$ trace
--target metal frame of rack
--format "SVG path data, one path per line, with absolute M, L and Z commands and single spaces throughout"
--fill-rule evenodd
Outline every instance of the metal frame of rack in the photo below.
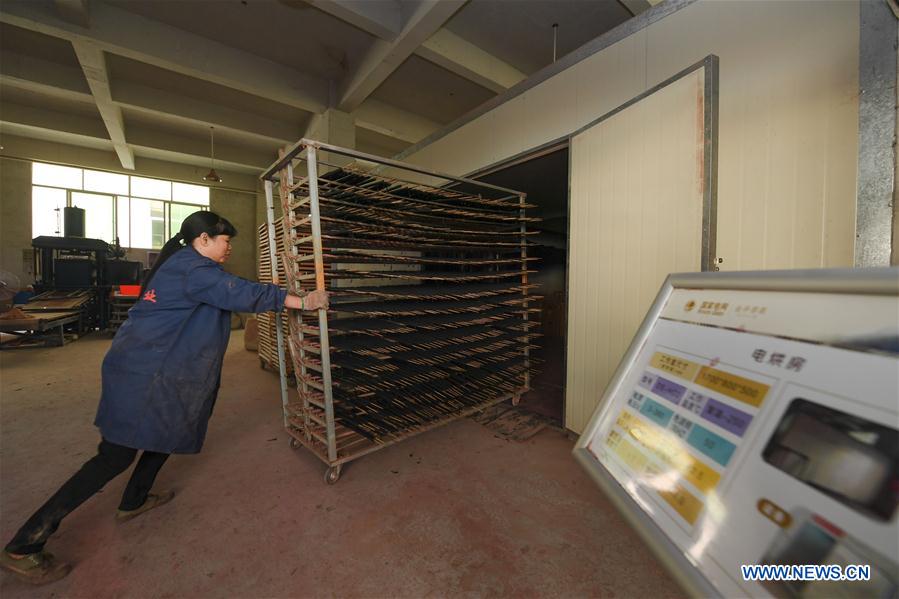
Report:
M 272 281 L 297 294 L 326 289 L 333 295 L 330 310 L 318 310 L 316 315 L 288 309 L 286 333 L 279 317 L 275 320 L 284 425 L 295 449 L 303 445 L 326 464 L 325 482 L 335 484 L 345 463 L 510 398 L 515 404 L 530 387 L 530 350 L 535 337 L 532 302 L 539 298 L 530 293 L 527 231 L 526 194 L 303 138 L 286 151 L 260 176 L 265 188 L 269 256 L 259 258 Z M 389 168 L 446 182 L 438 187 L 370 172 Z M 291 401 L 285 369 L 287 350 L 293 364 L 297 398 Z M 276 182 L 282 209 L 281 235 L 275 235 L 274 190 Z M 329 164 L 321 154 L 353 162 L 353 166 Z M 294 167 L 305 162 L 304 175 L 295 177 Z M 461 223 L 471 223 L 465 231 L 453 229 Z M 282 237 L 281 252 L 277 252 L 277 237 Z

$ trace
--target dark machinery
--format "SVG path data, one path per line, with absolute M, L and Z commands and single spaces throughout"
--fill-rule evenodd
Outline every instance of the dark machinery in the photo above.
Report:
M 47 302 L 53 303 L 57 300 L 79 298 L 69 309 L 81 311 L 80 332 L 95 329 L 106 330 L 110 323 L 110 295 L 113 288 L 119 285 L 136 285 L 141 283 L 142 266 L 140 262 L 123 260 L 124 252 L 118 245 L 111 245 L 101 240 L 76 237 L 62 237 L 42 236 L 33 239 L 36 279 L 33 287 L 38 295 L 22 308 L 27 311 Z

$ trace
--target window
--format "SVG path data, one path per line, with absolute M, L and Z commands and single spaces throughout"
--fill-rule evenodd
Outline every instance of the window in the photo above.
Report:
M 132 247 L 130 233 L 130 198 L 120 196 L 116 198 L 116 216 L 117 214 L 116 227 L 117 235 L 119 239 L 119 244 L 124 247 Z
M 172 203 L 170 204 L 169 217 L 169 226 L 170 236 L 175 235 L 180 230 L 181 224 L 186 217 L 199 209 L 199 207 L 195 205 L 188 205 Z
M 32 197 L 32 213 L 33 217 L 32 236 L 60 236 L 62 232 L 63 209 L 67 204 L 67 190 L 44 187 L 33 186 Z
M 172 200 L 176 202 L 188 203 L 196 205 L 201 205 L 206 206 L 209 202 L 209 188 L 201 185 L 195 185 L 173 182 L 172 185 Z
M 111 243 L 115 242 L 114 227 L 114 209 L 112 196 L 78 192 L 71 192 L 71 205 L 85 210 L 85 236 L 89 238 L 98 239 Z
M 32 237 L 44 235 L 59 236 L 63 235 L 63 208 L 70 206 L 85 209 L 85 236 L 113 243 L 117 239 L 123 247 L 158 249 L 178 230 L 184 218 L 196 210 L 209 210 L 210 192 L 206 186 L 35 162 L 32 166 Z
M 129 195 L 129 175 L 110 173 L 99 171 L 84 170 L 84 190 L 112 194 Z
M 131 177 L 131 195 L 140 197 L 163 200 L 171 200 L 171 182 L 139 177 Z
M 33 163 L 32 178 L 33 176 L 33 184 L 81 190 L 83 187 L 83 173 L 82 169 L 41 163 Z
M 131 238 L 132 247 L 136 247 L 152 249 L 158 249 L 162 247 L 167 239 L 165 224 L 165 202 L 135 198 L 131 198 L 130 204 Z

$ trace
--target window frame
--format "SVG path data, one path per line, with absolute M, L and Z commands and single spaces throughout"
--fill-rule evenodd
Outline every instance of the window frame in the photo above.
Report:
M 116 195 L 100 192 L 76 190 L 67 190 L 67 207 L 76 207 L 72 196 L 77 193 L 83 196 L 95 196 L 109 198 L 112 206 L 111 215 L 111 230 L 113 234 L 113 238 L 117 237 L 117 229 L 116 212 L 117 208 Z M 85 221 L 85 234 L 87 231 L 87 221 Z M 64 232 L 64 216 L 63 218 L 62 227 Z
M 32 161 L 31 164 L 46 164 L 56 166 L 65 166 L 69 168 L 76 168 L 81 171 L 82 189 L 74 189 L 66 187 L 34 182 L 33 167 L 32 167 L 31 188 L 32 192 L 31 197 L 32 217 L 31 230 L 34 231 L 34 220 L 33 206 L 34 198 L 33 191 L 35 187 L 65 190 L 66 194 L 65 207 L 73 207 L 72 198 L 73 192 L 91 195 L 111 197 L 113 218 L 112 229 L 114 238 L 119 238 L 119 199 L 127 199 L 128 205 L 128 243 L 122 247 L 128 249 L 136 249 L 150 251 L 157 251 L 161 248 L 131 246 L 134 234 L 132 199 L 163 203 L 163 219 L 164 225 L 163 234 L 166 240 L 171 238 L 174 233 L 171 230 L 171 209 L 173 204 L 193 208 L 194 211 L 201 210 L 209 210 L 211 205 L 211 187 L 197 184 L 154 177 L 127 174 L 128 180 L 128 192 L 126 196 L 117 193 L 88 191 L 83 189 L 84 171 L 109 172 L 115 174 L 124 174 L 110 171 L 65 165 L 59 165 L 50 162 Z M 158 199 L 132 195 L 132 177 L 144 179 L 155 179 L 169 184 L 171 198 L 174 183 L 182 183 L 206 188 L 209 194 L 206 204 L 196 204 L 182 201 Z M 64 236 L 64 220 L 60 216 L 60 237 Z

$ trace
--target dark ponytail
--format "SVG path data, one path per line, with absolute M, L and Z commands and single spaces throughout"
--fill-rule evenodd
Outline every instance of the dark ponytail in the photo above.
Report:
M 226 235 L 233 237 L 237 235 L 237 230 L 228 220 L 210 211 L 197 211 L 185 218 L 178 233 L 165 243 L 155 263 L 145 279 L 141 289 L 141 297 L 147 288 L 154 275 L 165 262 L 175 253 L 185 247 L 190 246 L 194 239 L 205 233 L 211 237 L 219 235 Z

